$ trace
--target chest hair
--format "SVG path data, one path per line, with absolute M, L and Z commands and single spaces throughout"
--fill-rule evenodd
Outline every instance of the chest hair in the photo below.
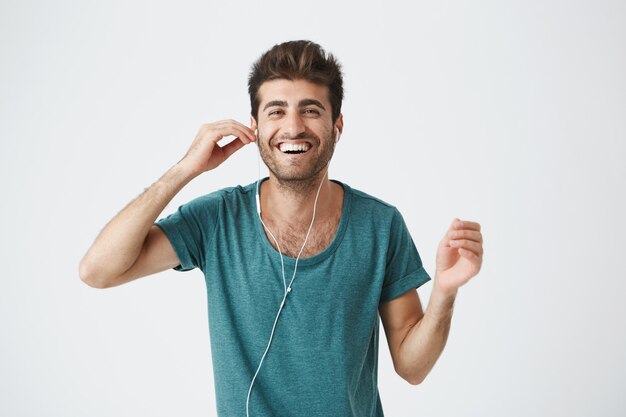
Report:
M 318 222 L 317 219 L 312 228 L 303 251 L 299 258 L 306 258 L 314 256 L 320 253 L 328 247 L 335 237 L 338 227 L 340 218 L 337 217 Z M 274 224 L 267 224 L 278 241 L 284 255 L 294 258 L 296 258 L 301 249 L 308 230 L 308 225 L 304 228 L 291 225 L 282 225 L 282 228 Z M 265 230 L 266 235 L 268 240 L 275 249 L 278 250 L 274 241 L 270 234 Z

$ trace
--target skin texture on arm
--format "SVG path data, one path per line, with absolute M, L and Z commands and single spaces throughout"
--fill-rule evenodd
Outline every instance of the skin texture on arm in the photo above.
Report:
M 169 241 L 162 231 L 153 224 L 159 214 L 174 196 L 193 177 L 184 173 L 179 166 L 175 166 L 143 193 L 129 204 L 106 225 L 80 263 L 79 273 L 82 280 L 89 285 L 96 288 L 106 288 L 120 285 L 135 279 L 171 268 L 178 265 L 179 261 Z
M 379 312 L 384 329 L 392 359 L 396 373 L 406 379 L 402 366 L 400 362 L 401 357 L 399 350 L 408 333 L 420 322 L 424 315 L 420 299 L 416 290 L 411 290 L 396 298 L 379 306 Z
M 396 372 L 411 384 L 416 385 L 422 382 L 431 370 L 445 347 L 449 333 L 455 300 L 459 288 L 479 272 L 483 257 L 482 236 L 479 223 L 455 219 L 440 243 L 437 254 L 437 272 L 435 276 L 433 289 L 426 312 L 422 314 L 422 307 L 416 291 L 409 291 L 397 298 L 379 306 L 379 311 L 385 331 Z
M 421 383 L 433 367 L 445 347 L 450 328 L 454 300 L 454 296 L 447 297 L 439 292 L 433 290 L 426 313 L 422 313 L 421 303 L 416 291 L 412 290 L 395 299 L 380 305 L 379 310 L 396 372 L 410 384 L 415 385 Z
M 161 178 L 123 209 L 105 226 L 80 262 L 79 275 L 84 282 L 95 288 L 106 288 L 122 284 L 137 278 L 165 270 L 178 265 L 179 261 L 168 239 L 154 223 L 157 217 L 177 193 L 195 177 L 218 166 L 244 145 L 256 140 L 253 130 L 234 120 L 226 120 L 202 126 L 184 158 L 164 174 Z M 222 147 L 217 144 L 224 136 L 237 136 L 233 141 Z

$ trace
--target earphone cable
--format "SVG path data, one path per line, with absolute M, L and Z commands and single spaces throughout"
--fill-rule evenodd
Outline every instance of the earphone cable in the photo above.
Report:
M 291 290 L 291 286 L 295 278 L 297 269 L 298 261 L 302 253 L 307 241 L 315 219 L 316 211 L 316 206 L 320 191 L 328 172 L 330 161 L 330 159 L 327 164 L 327 168 L 318 188 L 314 202 L 312 219 L 303 244 L 297 256 L 295 263 L 293 275 L 288 288 L 285 289 L 282 301 L 274 322 L 268 344 L 265 350 L 258 367 L 253 377 L 248 391 L 246 403 L 246 416 L 249 417 L 249 401 L 253 385 L 271 344 L 278 319 L 284 306 L 287 295 Z M 261 216 L 259 190 L 260 176 L 260 150 L 257 136 L 258 162 L 258 177 L 256 187 L 256 195 L 257 213 L 262 224 L 273 239 L 278 249 L 281 261 L 281 268 L 284 288 L 286 284 L 282 251 L 277 240 L 269 228 L 263 221 Z

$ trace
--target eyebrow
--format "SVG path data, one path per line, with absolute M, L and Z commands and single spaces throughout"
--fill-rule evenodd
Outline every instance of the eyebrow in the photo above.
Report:
M 320 101 L 311 98 L 307 98 L 299 101 L 298 106 L 299 108 L 305 107 L 309 105 L 313 105 L 317 106 L 326 112 L 325 108 Z M 264 106 L 263 111 L 270 107 L 278 106 L 279 107 L 288 107 L 288 103 L 283 100 L 274 100 L 269 102 Z

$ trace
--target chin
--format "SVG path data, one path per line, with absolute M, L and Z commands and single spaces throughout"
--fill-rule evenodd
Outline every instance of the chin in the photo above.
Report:
M 320 176 L 325 175 L 325 166 L 320 167 L 316 167 L 319 169 L 312 169 L 304 170 L 284 168 L 282 169 L 270 169 L 272 176 L 280 183 L 316 183 Z

